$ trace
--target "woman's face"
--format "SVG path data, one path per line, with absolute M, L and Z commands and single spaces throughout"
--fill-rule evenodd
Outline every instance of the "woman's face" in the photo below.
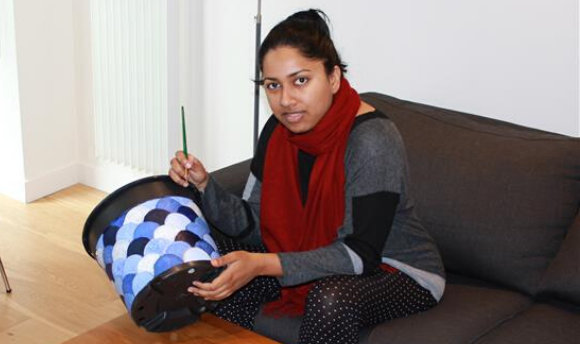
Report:
M 304 133 L 313 129 L 332 105 L 333 95 L 339 90 L 341 73 L 339 67 L 335 66 L 332 73 L 328 75 L 321 60 L 304 57 L 295 47 L 281 46 L 267 52 L 263 59 L 262 68 L 265 92 L 270 106 L 276 118 L 293 133 Z

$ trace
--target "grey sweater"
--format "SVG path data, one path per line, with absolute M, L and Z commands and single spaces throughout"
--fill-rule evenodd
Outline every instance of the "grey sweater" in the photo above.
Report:
M 402 139 L 394 124 L 382 113 L 375 112 L 357 117 L 349 136 L 345 156 L 345 215 L 343 225 L 337 229 L 337 239 L 329 245 L 309 251 L 279 253 L 284 275 L 278 279 L 284 287 L 309 282 L 326 276 L 338 274 L 361 274 L 367 270 L 366 265 L 373 265 L 373 259 L 367 258 L 373 247 L 379 247 L 376 253 L 377 258 L 405 273 L 431 292 L 438 301 L 442 297 L 445 284 L 443 263 L 433 240 L 423 227 L 415 214 L 413 201 L 408 192 L 408 176 L 406 156 Z M 243 234 L 243 241 L 254 244 L 261 244 L 259 220 L 261 192 L 261 170 L 269 136 L 278 123 L 272 115 L 262 132 L 258 149 L 252 163 L 252 169 L 242 198 L 227 193 L 211 177 L 201 198 L 207 219 L 227 235 L 236 237 Z M 380 195 L 396 195 L 398 202 L 392 205 L 385 203 L 386 199 Z M 392 207 L 392 216 L 385 218 L 384 214 L 389 212 L 388 207 Z

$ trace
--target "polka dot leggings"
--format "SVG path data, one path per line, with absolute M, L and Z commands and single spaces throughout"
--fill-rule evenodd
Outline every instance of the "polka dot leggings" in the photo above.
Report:
M 299 335 L 299 343 L 358 343 L 360 330 L 364 327 L 374 325 L 388 320 L 407 316 L 430 309 L 437 303 L 429 291 L 419 285 L 405 274 L 401 272 L 388 272 L 378 269 L 373 273 L 365 276 L 349 275 L 337 275 L 324 278 L 318 281 L 310 291 L 307 297 L 305 312 Z
M 254 321 L 261 305 L 279 298 L 281 287 L 277 279 L 272 277 L 257 277 L 241 288 L 229 297 L 219 302 L 217 306 L 212 311 L 216 316 L 234 323 L 248 329 L 253 329 L 254 325 Z M 241 250 L 252 252 L 265 253 L 266 249 L 263 247 L 247 246 L 232 240 L 227 239 L 216 241 L 220 254 L 224 255 L 230 252 Z
M 299 334 L 299 344 L 325 343 L 358 343 L 360 330 L 365 327 L 377 324 L 388 320 L 407 316 L 430 309 L 438 303 L 430 293 L 402 272 L 384 271 L 378 268 L 375 272 L 367 275 L 337 275 L 324 278 L 316 282 L 307 297 L 305 312 Z M 214 313 L 220 317 L 249 329 L 253 328 L 254 320 L 262 304 L 279 298 L 280 286 L 277 279 L 269 277 L 258 277 L 219 304 Z M 217 243 L 221 253 L 248 248 L 235 243 Z M 266 252 L 262 249 L 252 249 L 253 252 Z

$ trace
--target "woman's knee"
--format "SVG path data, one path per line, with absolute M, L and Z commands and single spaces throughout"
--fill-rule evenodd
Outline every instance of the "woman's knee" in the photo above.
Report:
M 354 288 L 355 284 L 351 282 L 354 276 L 331 276 L 322 279 L 316 282 L 310 291 L 307 297 L 307 301 L 306 312 L 314 312 L 317 316 L 324 315 L 331 315 L 352 316 L 356 316 L 359 312 L 361 301 L 359 296 L 360 292 Z

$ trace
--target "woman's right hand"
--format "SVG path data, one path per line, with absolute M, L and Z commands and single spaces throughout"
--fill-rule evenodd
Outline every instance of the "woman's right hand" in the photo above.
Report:
M 209 175 L 202 163 L 190 153 L 187 158 L 183 152 L 184 151 L 177 151 L 174 158 L 171 159 L 170 163 L 171 167 L 168 174 L 174 182 L 183 186 L 186 187 L 191 183 L 201 192 L 203 192 L 209 180 Z

